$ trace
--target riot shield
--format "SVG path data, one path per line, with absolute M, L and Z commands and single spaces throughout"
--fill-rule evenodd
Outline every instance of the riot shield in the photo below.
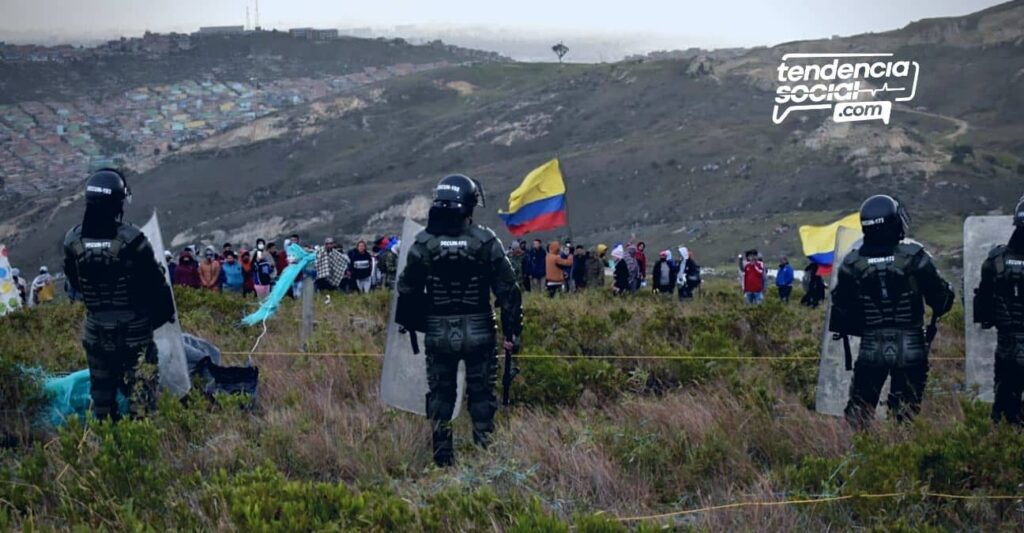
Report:
M 817 412 L 842 417 L 848 399 L 852 372 L 845 369 L 845 352 L 842 340 L 833 340 L 828 325 L 831 318 L 831 289 L 835 287 L 840 265 L 849 251 L 860 244 L 862 234 L 860 230 L 846 227 L 839 227 L 836 236 L 836 244 L 830 281 L 825 301 L 826 313 L 819 366 L 815 408 Z M 859 348 L 859 337 L 849 337 L 850 347 L 855 359 Z
M 425 354 L 422 350 L 425 344 L 422 332 L 413 332 L 401 333 L 395 321 L 398 293 L 396 289 L 392 294 L 384 359 L 380 387 L 380 399 L 385 404 L 401 410 L 426 416 L 426 396 L 429 388 L 427 378 Z M 396 272 L 403 273 L 406 263 L 408 250 L 415 241 L 416 235 L 425 228 L 408 218 L 404 221 Z M 459 363 L 456 406 L 452 416 L 453 420 L 459 416 L 465 387 L 465 372 L 464 363 Z M 413 354 L 409 335 L 418 335 L 419 354 Z
M 154 340 L 158 348 L 159 360 L 159 379 L 162 387 L 178 397 L 183 397 L 190 391 L 191 385 L 180 323 L 176 321 L 164 325 L 154 331 Z M 155 211 L 151 218 L 141 229 L 149 241 L 156 257 L 157 264 L 165 266 L 164 248 L 157 215 Z M 171 283 L 168 270 L 164 268 L 164 275 L 169 287 Z M 177 315 L 175 303 L 175 317 Z
M 979 285 L 982 264 L 994 246 L 1007 243 L 1014 230 L 1012 216 L 973 216 L 967 218 L 964 224 L 964 243 L 963 247 L 966 371 L 967 387 L 976 388 L 979 399 L 988 402 L 993 402 L 994 357 L 997 341 L 997 334 L 995 329 L 984 330 L 973 321 L 974 313 L 974 291 Z

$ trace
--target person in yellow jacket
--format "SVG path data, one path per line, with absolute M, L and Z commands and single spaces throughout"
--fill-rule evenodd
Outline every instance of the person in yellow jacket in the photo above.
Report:
M 54 283 L 52 276 L 50 275 L 46 266 L 42 266 L 37 277 L 33 281 L 31 286 L 32 294 L 32 304 L 37 305 L 51 301 L 55 298 Z

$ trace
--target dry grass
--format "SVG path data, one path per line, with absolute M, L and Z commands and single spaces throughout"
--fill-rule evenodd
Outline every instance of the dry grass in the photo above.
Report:
M 600 372 L 630 375 L 626 381 L 587 381 L 578 397 L 559 406 L 535 405 L 525 396 L 519 406 L 499 413 L 494 445 L 486 451 L 470 446 L 466 416 L 457 423 L 459 464 L 446 472 L 431 467 L 428 423 L 425 419 L 385 408 L 377 399 L 380 359 L 315 356 L 256 355 L 262 381 L 257 410 L 240 412 L 232 407 L 206 408 L 200 400 L 188 411 L 158 415 L 161 454 L 180 475 L 240 474 L 271 464 L 289 480 L 341 482 L 348 486 L 388 490 L 419 506 L 446 488 L 464 492 L 490 487 L 502 498 L 537 499 L 561 519 L 598 511 L 612 516 L 633 516 L 740 501 L 780 501 L 798 495 L 788 479 L 807 457 L 840 464 L 849 457 L 854 435 L 842 420 L 817 414 L 806 407 L 806 397 L 813 397 L 813 370 L 806 380 L 807 367 L 760 361 L 676 368 L 674 361 L 616 362 Z M 813 349 L 821 312 L 777 306 L 753 311 L 737 304 L 728 288 L 711 289 L 705 299 L 683 307 L 650 297 L 619 300 L 596 295 L 558 299 L 528 298 L 528 353 L 557 353 L 575 347 L 586 353 L 726 353 L 764 356 Z M 387 297 L 378 295 L 335 297 L 331 304 L 319 301 L 312 350 L 377 353 L 382 350 Z M 667 524 L 713 530 L 819 530 L 856 523 L 855 515 L 841 504 L 823 504 L 824 510 L 789 506 L 742 507 L 671 518 Z M 185 329 L 209 339 L 228 351 L 247 351 L 259 328 L 239 329 L 231 324 L 243 312 L 234 298 L 187 293 L 180 298 Z M 963 374 L 954 363 L 935 365 L 920 424 L 938 433 L 963 423 L 966 416 L 957 392 Z M 297 350 L 298 310 L 294 302 L 286 302 L 259 348 L 269 352 Z M 898 444 L 914 437 L 915 427 L 879 422 L 870 437 L 881 444 Z M 203 509 L 198 501 L 191 503 L 208 526 L 234 530 L 226 510 Z M 948 329 L 940 340 L 939 354 L 955 354 L 963 339 Z M 45 366 L 74 357 L 57 353 Z M 0 340 L 0 353 L 17 346 Z M 609 392 L 607 383 L 618 383 L 621 389 Z

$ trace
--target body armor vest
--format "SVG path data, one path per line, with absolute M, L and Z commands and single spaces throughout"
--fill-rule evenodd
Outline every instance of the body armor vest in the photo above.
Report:
M 130 276 L 133 266 L 133 261 L 125 251 L 128 246 L 139 234 L 139 230 L 131 226 L 122 225 L 113 239 L 97 239 L 81 237 L 80 229 L 69 244 L 73 253 L 84 303 L 90 314 L 97 314 L 122 311 L 135 311 L 130 288 Z
M 443 316 L 491 313 L 490 296 L 490 265 L 483 253 L 484 244 L 494 237 L 491 233 L 476 227 L 468 227 L 458 236 L 438 236 L 423 232 L 417 238 L 426 244 L 430 265 L 426 281 L 426 290 L 429 307 L 427 314 L 433 316 Z
M 850 253 L 857 254 L 853 259 L 853 271 L 858 283 L 858 302 L 862 312 L 861 323 L 865 331 L 886 328 L 904 329 L 921 327 L 924 314 L 923 301 L 914 274 L 911 270 L 915 252 L 906 245 L 899 245 L 893 248 L 891 255 L 875 257 L 860 255 L 859 249 Z
M 1002 246 L 993 251 L 992 255 L 996 272 L 994 282 L 992 300 L 994 304 L 994 314 L 995 324 L 1001 333 L 1011 332 L 1024 333 L 1024 255 L 1010 251 L 1007 247 Z
M 425 323 L 426 329 L 425 342 L 427 353 L 442 354 L 464 354 L 494 351 L 496 339 L 496 324 L 490 301 L 491 267 L 486 256 L 485 245 L 495 237 L 492 232 L 476 227 L 468 227 L 457 236 L 437 236 L 424 232 L 419 235 L 417 240 L 425 244 L 428 254 L 429 267 L 426 282 L 426 295 L 428 307 Z

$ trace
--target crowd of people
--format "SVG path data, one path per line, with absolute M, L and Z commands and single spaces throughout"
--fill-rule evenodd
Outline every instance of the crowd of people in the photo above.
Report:
M 692 298 L 702 283 L 701 268 L 691 250 L 681 244 L 675 251 L 668 249 L 660 251 L 657 259 L 649 270 L 646 245 L 643 241 L 617 244 L 610 251 L 607 245 L 599 244 L 589 248 L 578 244 L 574 246 L 571 240 L 549 242 L 546 247 L 541 239 L 534 239 L 530 245 L 525 241 L 512 241 L 507 253 L 525 292 L 546 292 L 550 298 L 560 293 L 605 287 L 605 268 L 611 271 L 611 291 L 617 295 L 629 295 L 647 289 L 659 295 L 676 296 L 682 301 Z M 769 271 L 757 250 L 750 250 L 738 256 L 739 282 L 745 301 L 753 305 L 763 303 L 769 289 Z M 802 284 L 805 292 L 800 304 L 816 308 L 825 298 L 826 283 L 819 273 L 820 266 L 812 262 L 804 270 Z M 789 303 L 796 277 L 796 273 L 786 257 L 782 257 L 778 265 L 774 283 L 778 298 L 784 303 Z
M 616 244 L 610 251 L 607 245 L 601 244 L 588 248 L 582 245 L 573 245 L 571 240 L 549 242 L 546 247 L 540 239 L 534 239 L 531 246 L 525 241 L 512 241 L 508 255 L 525 291 L 546 292 L 549 297 L 565 292 L 573 292 L 590 288 L 601 288 L 605 286 L 605 268 L 611 271 L 611 291 L 617 295 L 629 295 L 647 289 L 659 295 L 676 296 L 682 301 L 692 298 L 702 283 L 702 272 L 693 252 L 681 244 L 675 251 L 666 249 L 659 252 L 657 259 L 649 269 L 645 242 Z M 753 305 L 763 303 L 770 287 L 768 269 L 757 250 L 750 250 L 738 256 L 739 282 L 745 301 Z M 819 273 L 820 266 L 812 262 L 804 269 L 802 284 L 805 293 L 800 303 L 809 307 L 817 307 L 825 298 L 826 283 Z M 777 297 L 784 303 L 789 303 L 796 277 L 796 273 L 786 257 L 780 257 L 774 281 Z
M 574 245 L 571 240 L 549 242 L 546 247 L 541 239 L 534 239 L 531 246 L 525 241 L 513 241 L 507 253 L 524 291 L 545 293 L 552 298 L 558 294 L 605 287 L 606 268 L 612 270 L 611 291 L 617 295 L 632 294 L 649 287 L 653 292 L 668 296 L 677 295 L 681 299 L 693 298 L 693 292 L 701 283 L 700 267 L 686 247 L 680 246 L 676 256 L 669 250 L 660 251 L 659 258 L 650 271 L 649 283 L 645 242 L 617 244 L 610 251 L 606 244 L 598 244 L 589 249 L 581 244 Z
M 764 303 L 769 286 L 769 273 L 761 256 L 756 249 L 751 249 L 738 256 L 739 279 L 741 288 L 746 302 L 753 305 Z M 821 265 L 811 262 L 804 270 L 802 284 L 805 293 L 800 302 L 803 306 L 816 307 L 824 300 L 826 287 L 825 281 L 819 271 Z M 776 295 L 782 303 L 788 304 L 797 275 L 787 257 L 783 256 L 778 264 L 775 277 Z
M 394 236 L 379 237 L 371 244 L 362 239 L 347 251 L 329 236 L 320 247 L 303 246 L 300 235 L 292 234 L 280 247 L 273 241 L 258 238 L 253 246 L 243 245 L 236 250 L 232 243 L 224 243 L 220 249 L 207 245 L 199 255 L 197 246 L 185 246 L 175 255 L 170 249 L 164 253 L 171 284 L 218 292 L 229 292 L 261 298 L 267 295 L 290 262 L 286 248 L 295 243 L 316 254 L 315 267 L 299 275 L 288 295 L 295 297 L 308 278 L 318 291 L 365 292 L 380 288 L 392 288 L 397 278 L 398 239 Z M 611 272 L 610 290 L 617 295 L 633 294 L 645 289 L 664 296 L 676 296 L 682 301 L 692 298 L 702 282 L 701 268 L 689 248 L 680 245 L 676 251 L 662 250 L 649 270 L 645 242 L 616 244 L 611 250 L 604 243 L 588 248 L 569 239 L 545 243 L 539 238 L 530 244 L 525 240 L 512 240 L 507 254 L 524 292 L 545 293 L 552 298 L 559 294 L 606 287 L 606 269 Z M 768 271 L 756 249 L 738 256 L 741 291 L 749 304 L 763 303 L 769 286 Z M 14 271 L 24 306 L 35 305 L 53 300 L 55 280 L 44 265 L 30 285 Z M 819 265 L 812 263 L 804 271 L 802 304 L 815 308 L 824 300 L 826 284 L 818 272 Z M 782 256 L 775 279 L 778 298 L 788 304 L 796 275 L 787 258 Z M 75 300 L 74 290 L 65 286 L 65 291 Z
M 314 247 L 304 246 L 299 235 L 292 234 L 280 249 L 276 242 L 257 239 L 254 246 L 243 245 L 236 251 L 232 243 L 224 243 L 219 251 L 208 245 L 199 257 L 195 246 L 184 247 L 176 256 L 170 251 L 165 251 L 165 260 L 172 284 L 205 290 L 230 292 L 261 298 L 269 292 L 291 260 L 285 250 L 294 243 L 317 255 L 313 267 L 303 272 L 297 277 L 289 294 L 295 297 L 305 282 L 313 283 L 318 291 L 367 292 L 376 288 L 392 286 L 397 274 L 397 257 L 399 242 L 395 236 L 380 237 L 371 245 L 361 240 L 347 252 L 330 237 L 326 238 L 321 246 Z
M 682 301 L 692 298 L 702 282 L 701 268 L 688 248 L 681 245 L 675 250 L 662 250 L 649 270 L 645 242 L 616 244 L 609 253 L 608 245 L 600 244 L 588 248 L 569 239 L 544 243 L 540 238 L 529 243 L 525 240 L 512 240 L 507 254 L 524 292 L 545 293 L 552 298 L 559 294 L 606 287 L 606 268 L 611 274 L 610 290 L 617 295 L 628 295 L 647 289 L 659 295 L 676 296 Z M 258 238 L 253 246 L 243 245 L 237 249 L 230 243 L 224 243 L 220 249 L 207 245 L 199 255 L 197 246 L 185 246 L 175 255 L 170 249 L 164 253 L 171 284 L 218 292 L 229 292 L 261 298 L 268 294 L 290 262 L 286 248 L 293 243 L 303 246 L 300 236 L 293 233 L 280 247 L 273 241 Z M 368 292 L 375 289 L 393 287 L 398 275 L 397 262 L 400 243 L 395 236 L 382 236 L 371 244 L 362 239 L 347 251 L 329 236 L 321 246 L 303 248 L 316 254 L 315 267 L 299 275 L 289 294 L 295 298 L 306 279 L 310 279 L 317 291 Z M 764 302 L 769 286 L 768 270 L 756 249 L 738 256 L 740 286 L 746 301 L 752 305 Z M 13 269 L 24 306 L 31 306 L 53 300 L 55 279 L 44 266 L 30 284 Z M 824 301 L 826 284 L 818 273 L 819 265 L 811 262 L 804 271 L 802 304 L 814 308 Z M 796 274 L 787 258 L 782 256 L 775 278 L 778 299 L 788 304 Z M 64 286 L 69 297 L 76 298 L 72 288 Z

